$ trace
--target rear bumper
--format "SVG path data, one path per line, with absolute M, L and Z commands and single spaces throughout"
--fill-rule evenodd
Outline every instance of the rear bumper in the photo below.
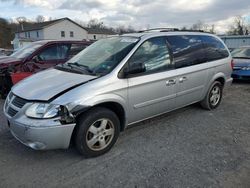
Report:
M 232 74 L 233 79 L 242 80 L 250 80 L 250 70 L 234 70 Z
M 34 127 L 22 124 L 17 122 L 9 121 L 9 127 L 12 134 L 15 138 L 25 145 L 32 148 L 36 150 L 40 150 L 59 149 L 67 149 L 70 143 L 72 133 L 75 126 L 75 124 L 72 124 L 62 125 L 58 123 L 52 126 L 46 127 Z
M 230 78 L 226 80 L 225 85 L 224 87 L 227 88 L 231 86 L 233 81 L 233 78 Z

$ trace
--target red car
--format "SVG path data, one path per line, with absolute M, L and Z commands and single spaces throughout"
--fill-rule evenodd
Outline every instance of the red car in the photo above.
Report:
M 65 62 L 82 50 L 93 42 L 87 41 L 71 41 L 46 40 L 34 42 L 28 45 L 21 48 L 9 56 L 0 57 L 0 83 L 1 95 L 2 97 L 6 96 L 13 84 L 14 84 L 28 76 L 32 74 L 46 69 Z

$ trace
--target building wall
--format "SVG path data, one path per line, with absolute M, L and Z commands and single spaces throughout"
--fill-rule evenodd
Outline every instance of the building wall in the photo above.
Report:
M 34 31 L 28 31 L 20 33 L 16 33 L 15 36 L 15 38 L 25 38 L 35 40 L 40 40 L 44 39 L 43 30 L 36 30 Z
M 79 26 L 67 20 L 64 20 L 62 21 L 47 27 L 43 29 L 44 39 L 53 39 L 70 40 L 80 40 L 87 39 L 88 35 L 87 36 L 87 31 L 82 28 Z M 62 37 L 61 35 L 61 31 L 64 31 L 65 33 L 65 37 Z M 73 31 L 74 35 L 73 37 L 70 37 L 70 32 Z
M 237 36 L 233 37 L 227 36 L 223 36 L 225 37 L 221 37 L 221 38 L 227 46 L 227 47 L 231 49 L 236 48 L 238 48 L 242 46 L 250 46 L 250 36 Z
M 109 37 L 110 36 L 112 35 L 100 34 L 88 34 L 88 38 L 86 39 L 91 40 L 97 40 Z

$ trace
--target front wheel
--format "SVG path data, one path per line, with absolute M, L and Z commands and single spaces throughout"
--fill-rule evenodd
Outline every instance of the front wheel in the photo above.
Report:
M 119 135 L 120 129 L 120 122 L 116 114 L 112 111 L 106 108 L 98 107 L 92 109 L 85 114 L 84 114 L 79 118 L 76 131 L 75 141 L 78 151 L 86 157 L 95 157 L 103 154 L 109 151 L 115 143 Z
M 210 87 L 208 92 L 206 96 L 201 102 L 201 106 L 206 109 L 211 110 L 215 109 L 216 108 L 220 105 L 222 98 L 223 86 L 219 81 L 215 81 Z

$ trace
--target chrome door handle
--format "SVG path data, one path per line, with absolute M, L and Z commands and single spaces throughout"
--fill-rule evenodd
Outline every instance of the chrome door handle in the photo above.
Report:
M 182 83 L 187 80 L 187 77 L 181 77 L 179 80 L 180 83 Z
M 176 84 L 176 80 L 172 79 L 174 80 L 167 80 L 166 82 L 167 87 L 168 86 Z

